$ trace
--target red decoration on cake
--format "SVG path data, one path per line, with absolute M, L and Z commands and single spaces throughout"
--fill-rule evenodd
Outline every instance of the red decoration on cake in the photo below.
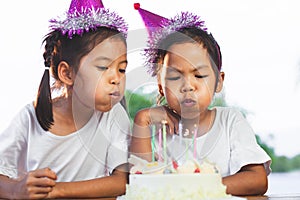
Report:
M 174 159 L 172 162 L 174 170 L 175 169 L 179 168 L 178 167 L 178 164 Z
M 196 168 L 194 172 L 195 173 L 200 173 L 200 169 L 198 168 Z
M 142 172 L 140 171 L 136 171 L 135 174 L 142 174 Z

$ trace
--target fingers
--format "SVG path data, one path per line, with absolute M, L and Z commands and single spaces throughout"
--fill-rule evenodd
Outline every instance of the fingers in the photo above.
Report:
M 55 172 L 54 172 L 49 168 L 43 168 L 45 169 L 40 169 L 33 171 L 29 172 L 28 180 L 28 184 L 31 184 L 36 186 L 49 187 L 47 186 L 52 187 L 55 185 L 55 181 L 57 177 L 56 176 Z
M 165 106 L 160 107 L 152 108 L 141 110 L 135 115 L 133 130 L 134 128 L 133 135 L 136 136 L 144 138 L 145 138 L 150 136 L 149 131 L 149 126 L 156 126 L 158 131 L 158 127 L 162 125 L 162 121 L 165 120 L 167 128 L 167 132 L 171 134 L 178 133 L 180 117 L 176 112 Z
M 169 134 L 173 134 L 178 132 L 180 117 L 176 112 L 165 106 L 160 107 L 152 108 L 148 109 L 148 117 L 149 119 L 148 125 L 154 125 L 158 127 L 161 126 L 163 121 L 167 122 L 165 123 L 167 127 L 167 131 Z
M 43 169 L 39 169 L 32 171 L 28 172 L 24 177 L 19 177 L 21 178 L 17 180 L 16 188 L 16 192 L 17 191 L 15 195 L 18 199 L 39 199 L 47 197 L 48 193 L 52 191 L 54 186 L 55 186 L 55 181 L 57 178 L 56 174 L 49 168 L 45 168 Z
M 44 169 L 39 169 L 32 172 L 36 178 L 41 178 L 43 177 L 48 178 L 54 180 L 58 179 L 57 178 L 56 173 L 49 168 L 42 168 Z
M 28 188 L 28 193 L 30 198 L 34 198 L 43 197 L 43 198 L 47 196 L 49 192 L 50 193 L 53 189 L 53 187 L 45 187 L 39 186 L 41 187 L 34 187 Z
M 181 117 L 180 116 L 177 112 L 171 109 L 167 106 L 164 106 L 164 108 L 166 112 L 167 116 L 166 119 L 169 130 L 169 133 L 172 134 L 178 134 L 179 126 L 179 122 Z

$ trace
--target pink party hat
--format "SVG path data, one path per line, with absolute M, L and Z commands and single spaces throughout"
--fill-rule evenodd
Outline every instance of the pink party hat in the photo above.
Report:
M 147 48 L 144 49 L 144 55 L 146 59 L 145 65 L 149 67 L 148 71 L 152 76 L 156 76 L 157 58 L 157 49 L 159 49 L 159 43 L 165 38 L 169 35 L 182 29 L 192 27 L 203 30 L 203 31 L 207 32 L 207 28 L 206 28 L 203 20 L 198 16 L 192 13 L 188 12 L 182 12 L 178 14 L 174 17 L 169 19 L 158 15 L 148 11 L 141 8 L 139 3 L 135 3 L 134 6 L 135 9 L 138 10 L 143 20 L 149 34 L 149 37 L 147 43 Z
M 164 21 L 168 21 L 168 19 L 161 16 L 153 13 L 144 9 L 140 8 L 140 3 L 134 3 L 134 8 L 139 11 L 139 13 L 141 16 L 143 20 L 149 34 L 149 36 L 151 36 L 153 32 L 157 30 L 157 28 L 161 28 L 162 26 L 162 22 Z
M 69 8 L 68 12 L 66 12 L 64 16 L 59 18 L 50 20 L 50 30 L 60 30 L 64 34 L 66 34 L 71 40 L 74 35 L 81 35 L 85 32 L 96 29 L 98 27 L 106 27 L 118 30 L 121 33 L 126 37 L 127 35 L 128 26 L 124 19 L 114 12 L 109 11 L 109 9 L 105 9 L 103 4 L 101 0 L 72 0 Z

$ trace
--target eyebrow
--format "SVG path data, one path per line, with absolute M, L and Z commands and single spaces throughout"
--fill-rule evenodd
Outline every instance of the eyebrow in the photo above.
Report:
M 107 57 L 103 56 L 100 56 L 95 59 L 97 61 L 102 60 L 110 62 L 114 61 L 113 60 Z M 127 59 L 122 61 L 118 64 L 124 64 L 122 63 L 128 64 L 128 60 Z
M 210 66 L 206 65 L 199 65 L 195 67 L 194 66 L 192 72 L 193 72 L 197 71 L 201 69 L 207 68 Z M 170 66 L 167 68 L 167 71 L 173 71 L 180 72 L 182 71 L 174 67 Z
M 122 63 L 128 64 L 128 60 L 127 59 L 122 61 L 118 64 L 124 64 Z
M 208 68 L 210 66 L 206 65 L 199 65 L 195 67 L 194 66 L 193 72 L 197 71 L 204 68 Z
M 101 60 L 110 61 L 110 62 L 113 61 L 109 58 L 104 56 L 100 56 L 95 59 L 97 61 Z
M 171 66 L 170 65 L 167 69 L 168 72 L 177 71 L 175 72 L 179 72 L 181 71 L 176 68 Z

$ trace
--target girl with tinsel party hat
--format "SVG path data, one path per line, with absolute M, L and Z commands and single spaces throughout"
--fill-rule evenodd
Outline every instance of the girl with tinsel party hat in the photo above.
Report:
M 44 56 L 45 71 L 41 81 L 36 100 L 23 108 L 4 131 L 0 135 L 0 198 L 12 199 L 81 198 L 110 197 L 114 198 L 124 193 L 128 175 L 126 167 L 128 156 L 128 136 L 130 132 L 130 123 L 126 112 L 120 102 L 124 95 L 125 85 L 125 73 L 127 65 L 127 46 L 126 42 L 127 30 L 127 25 L 123 19 L 115 13 L 105 8 L 100 0 L 72 0 L 69 10 L 61 17 L 50 20 L 50 31 L 44 38 L 45 47 Z
M 220 48 L 217 42 L 205 26 L 204 21 L 198 16 L 189 12 L 183 12 L 170 19 L 160 18 L 155 14 L 141 8 L 139 4 L 135 4 L 135 8 L 139 11 L 149 32 L 148 46 L 144 51 L 149 74 L 157 77 L 158 89 L 160 96 L 158 106 L 141 110 L 137 113 L 134 120 L 133 135 L 129 152 L 149 161 L 163 160 L 168 165 L 175 162 L 179 166 L 190 159 L 201 161 L 207 160 L 215 164 L 223 177 L 222 181 L 226 187 L 226 193 L 234 195 L 253 195 L 264 194 L 268 188 L 267 176 L 270 172 L 271 159 L 263 149 L 257 144 L 254 132 L 240 111 L 229 107 L 210 107 L 214 98 L 215 93 L 221 92 L 225 75 L 222 69 L 222 58 Z M 164 148 L 160 146 L 159 137 L 161 129 L 166 123 L 167 127 L 167 146 L 163 150 L 167 154 L 162 154 L 158 150 Z

